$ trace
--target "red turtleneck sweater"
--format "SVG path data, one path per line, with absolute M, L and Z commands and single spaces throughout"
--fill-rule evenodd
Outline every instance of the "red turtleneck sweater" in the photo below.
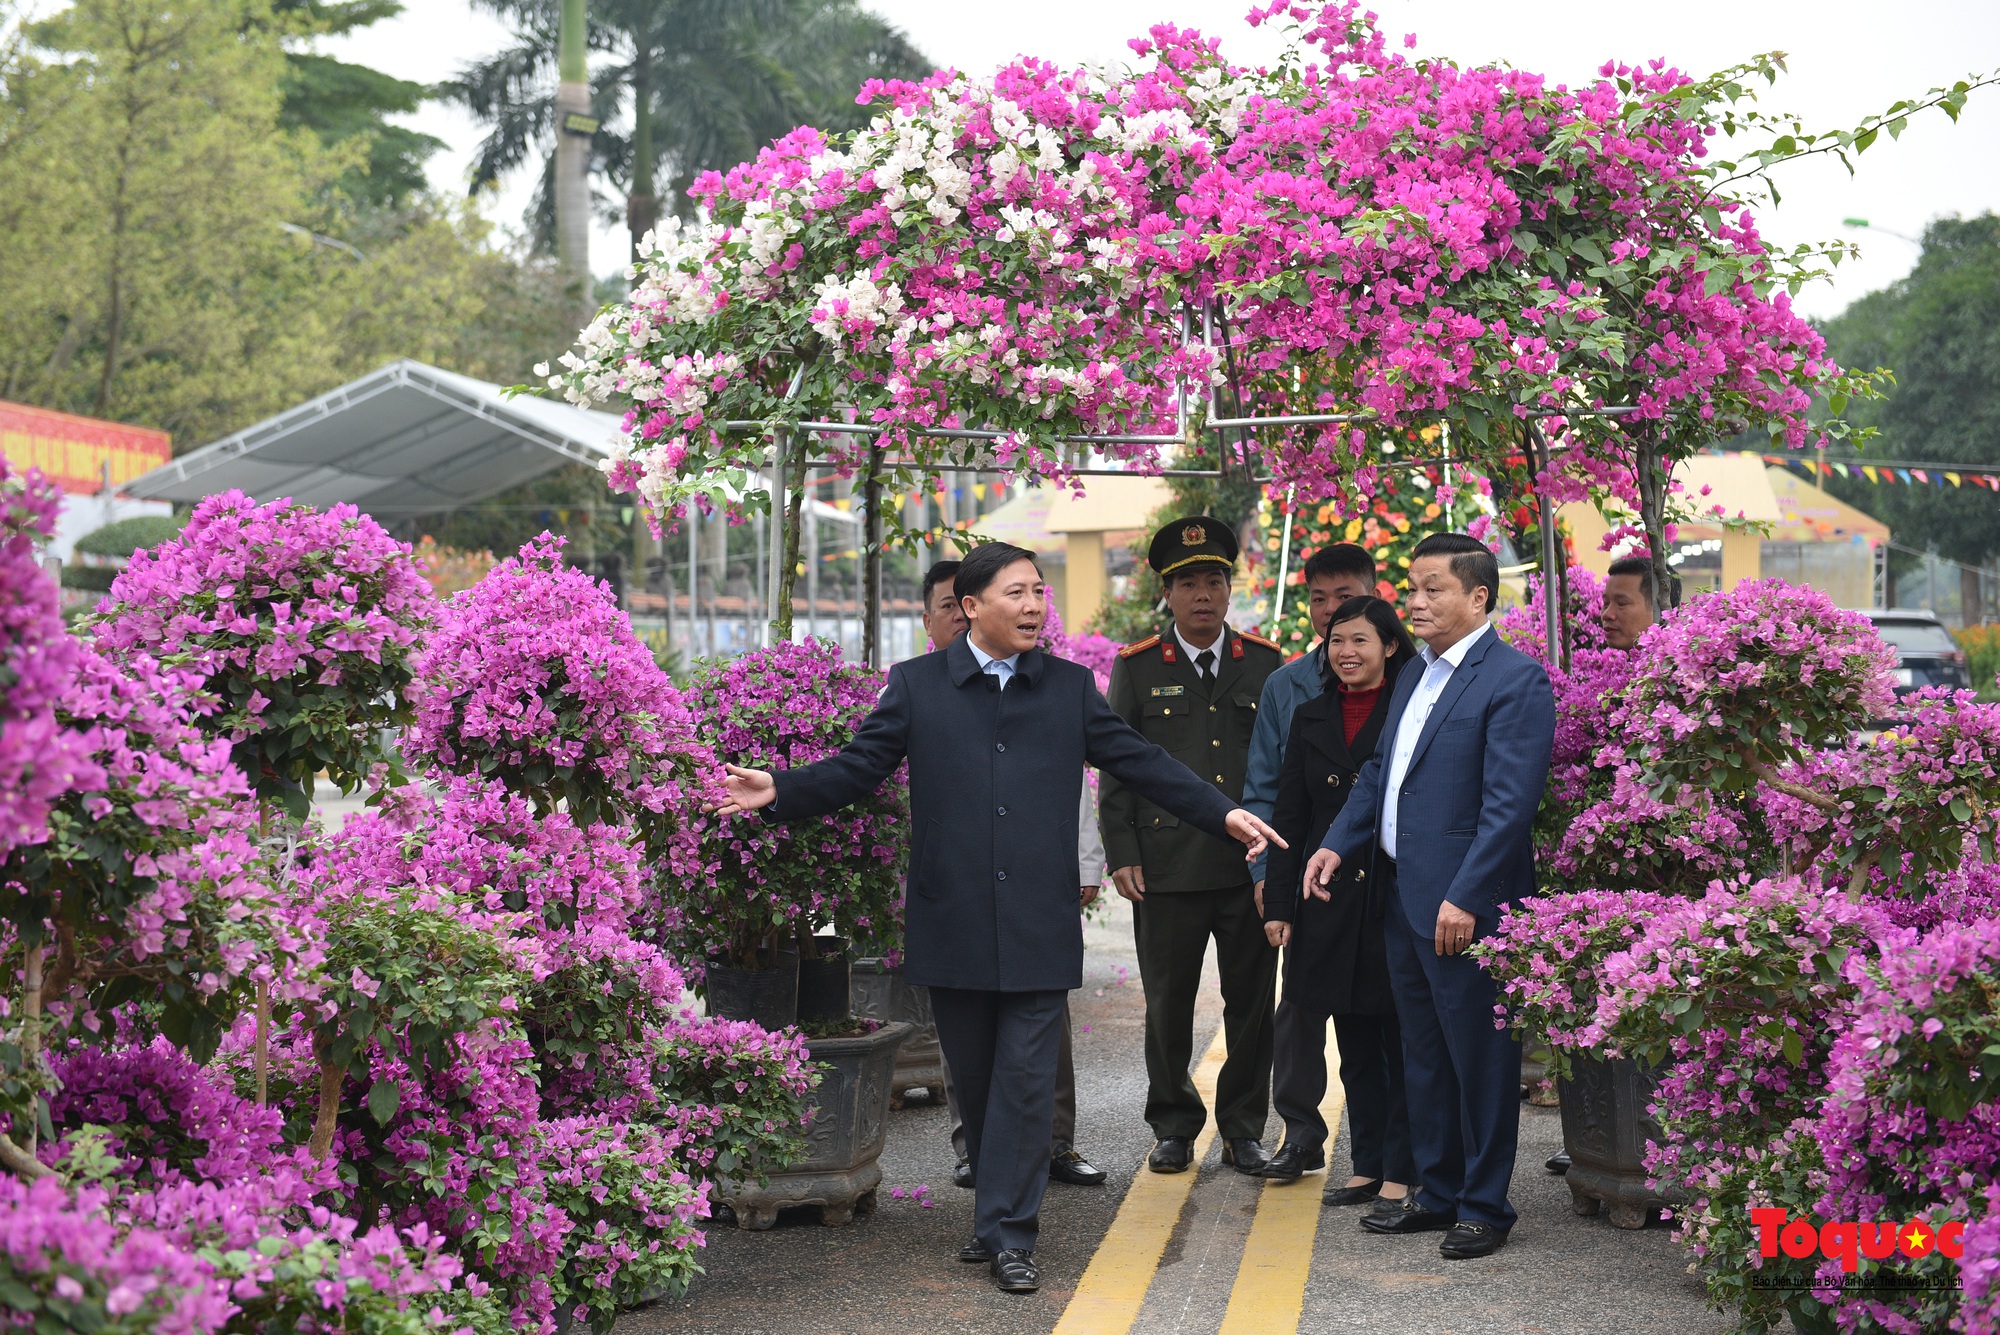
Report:
M 1353 742 L 1373 710 L 1383 687 L 1379 686 L 1363 691 L 1350 690 L 1344 687 L 1340 688 L 1340 702 L 1344 736 L 1349 745 Z

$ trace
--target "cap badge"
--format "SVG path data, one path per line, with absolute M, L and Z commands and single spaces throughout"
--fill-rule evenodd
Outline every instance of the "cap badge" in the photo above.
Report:
M 1204 544 L 1207 540 L 1204 526 L 1197 524 L 1189 524 L 1183 528 L 1181 538 L 1183 546 L 1193 547 Z

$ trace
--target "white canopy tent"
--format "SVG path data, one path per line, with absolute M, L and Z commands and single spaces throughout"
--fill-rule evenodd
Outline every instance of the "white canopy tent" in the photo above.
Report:
M 500 386 L 412 361 L 400 360 L 296 407 L 182 456 L 133 480 L 124 490 L 134 497 L 187 502 L 236 487 L 262 502 L 284 496 L 316 507 L 349 501 L 388 523 L 399 516 L 445 512 L 475 503 L 571 463 L 600 464 L 619 430 L 620 417 L 541 397 L 506 397 Z

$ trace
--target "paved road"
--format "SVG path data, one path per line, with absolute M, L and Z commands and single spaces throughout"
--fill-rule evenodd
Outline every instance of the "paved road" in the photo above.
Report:
M 1508 1247 L 1487 1260 L 1446 1264 L 1436 1253 L 1436 1237 L 1380 1238 L 1359 1232 L 1355 1211 L 1321 1210 L 1317 1174 L 1289 1187 L 1271 1187 L 1221 1166 L 1214 1145 L 1194 1177 L 1143 1176 L 1129 1210 L 1121 1212 L 1152 1139 L 1139 1114 L 1145 1090 L 1140 1041 L 1143 1005 L 1126 906 L 1114 903 L 1106 921 L 1088 931 L 1085 988 L 1075 995 L 1080 1147 L 1112 1177 L 1103 1189 L 1050 1186 L 1039 1252 L 1045 1287 L 1031 1298 L 1000 1295 L 979 1267 L 957 1264 L 950 1255 L 970 1233 L 971 1194 L 951 1186 L 946 1114 L 917 1100 L 891 1117 L 879 1213 L 845 1228 L 822 1228 L 808 1210 L 763 1234 L 712 1228 L 701 1277 L 685 1299 L 627 1314 L 616 1335 L 792 1335 L 869 1335 L 887 1331 L 1086 1335 L 1235 1335 L 1239 1332 L 1382 1330 L 1460 1333 L 1605 1330 L 1638 1335 L 1705 1335 L 1728 1327 L 1709 1310 L 1664 1227 L 1632 1233 L 1572 1214 L 1566 1189 L 1539 1166 L 1561 1139 L 1555 1111 L 1524 1108 L 1523 1149 L 1513 1197 L 1523 1217 Z M 1205 1040 L 1220 1024 L 1212 961 L 1197 1018 Z M 926 1187 L 931 1208 L 890 1192 Z M 1345 1130 L 1332 1169 L 1345 1180 Z M 1310 1253 L 1309 1275 L 1300 1283 L 1300 1262 Z

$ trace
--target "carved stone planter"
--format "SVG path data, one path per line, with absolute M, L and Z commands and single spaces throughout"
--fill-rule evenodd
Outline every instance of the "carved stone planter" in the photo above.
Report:
M 906 983 L 899 968 L 888 967 L 879 959 L 862 959 L 853 963 L 851 977 L 852 1013 L 857 1017 L 900 1022 L 912 1027 L 898 1054 L 891 1084 L 891 1107 L 900 1108 L 908 1091 L 923 1088 L 933 1104 L 944 1102 L 944 1063 L 927 988 Z
M 774 1226 L 780 1209 L 818 1205 L 824 1225 L 841 1226 L 874 1209 L 876 1188 L 882 1176 L 878 1161 L 886 1139 L 886 1117 L 896 1052 L 910 1032 L 907 1024 L 887 1023 L 871 1035 L 809 1040 L 808 1057 L 826 1068 L 810 1102 L 813 1112 L 807 1127 L 805 1157 L 781 1172 L 771 1172 L 763 1186 L 750 1179 L 717 1183 L 717 1197 L 733 1209 L 739 1229 L 763 1230 Z
M 1571 1076 L 1560 1082 L 1560 1103 L 1565 1145 L 1573 1161 L 1565 1177 L 1576 1213 L 1590 1217 L 1603 1209 L 1614 1226 L 1625 1229 L 1643 1228 L 1655 1210 L 1681 1203 L 1679 1193 L 1662 1193 L 1648 1187 L 1644 1159 L 1648 1142 L 1663 1139 L 1658 1123 L 1645 1111 L 1655 1095 L 1656 1073 L 1626 1058 L 1611 1061 L 1579 1056 L 1573 1060 Z

